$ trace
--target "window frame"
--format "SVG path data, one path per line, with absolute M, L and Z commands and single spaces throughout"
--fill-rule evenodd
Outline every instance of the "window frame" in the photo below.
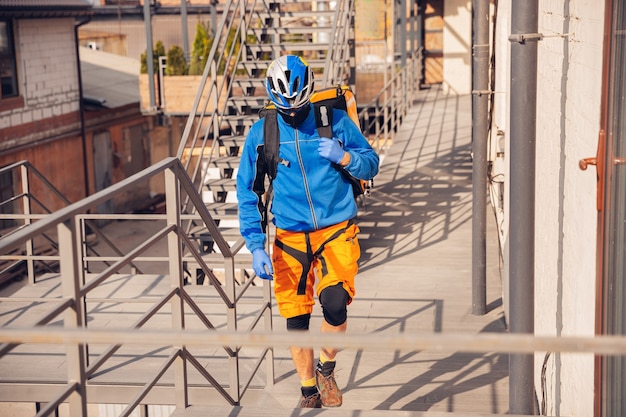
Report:
M 4 54 L 0 54 L 0 61 L 4 61 L 8 58 L 10 62 L 7 66 L 6 70 L 8 75 L 3 77 L 2 68 L 0 68 L 0 78 L 5 78 L 9 78 L 11 92 L 8 95 L 4 90 L 5 83 L 2 79 L 2 87 L 0 90 L 0 100 L 5 100 L 14 99 L 20 96 L 19 82 L 17 68 L 17 56 L 15 44 L 14 24 L 13 19 L 5 18 L 0 18 L 0 31 L 2 30 L 2 26 L 4 26 L 5 33 L 0 33 L 0 36 L 6 35 L 8 51 Z

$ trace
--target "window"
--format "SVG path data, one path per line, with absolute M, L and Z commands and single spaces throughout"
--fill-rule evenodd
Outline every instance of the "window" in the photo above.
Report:
M 13 25 L 11 20 L 0 20 L 0 74 L 1 92 L 0 99 L 4 99 L 18 96 L 17 68 L 13 34 Z

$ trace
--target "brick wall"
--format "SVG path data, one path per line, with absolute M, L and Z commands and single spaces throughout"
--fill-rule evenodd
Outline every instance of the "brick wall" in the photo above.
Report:
M 77 123 L 67 123 L 67 115 L 75 114 L 79 109 L 79 93 L 76 58 L 74 43 L 74 19 L 67 19 L 26 19 L 16 21 L 16 46 L 18 61 L 19 92 L 23 99 L 23 105 L 0 112 L 0 139 L 11 139 L 13 146 L 18 146 L 35 140 L 78 129 Z M 24 125 L 33 126 L 26 130 L 17 128 Z M 40 129 L 44 124 L 46 129 Z

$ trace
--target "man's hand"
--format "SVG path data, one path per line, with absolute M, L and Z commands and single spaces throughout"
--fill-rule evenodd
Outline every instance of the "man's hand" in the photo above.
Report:
M 269 280 L 273 280 L 273 269 L 271 261 L 268 254 L 263 249 L 259 248 L 252 251 L 253 259 L 253 270 L 257 276 L 263 279 Z
M 340 164 L 346 152 L 343 149 L 342 145 L 337 140 L 323 137 L 321 137 L 319 142 L 318 151 L 319 155 L 323 157 L 331 162 L 336 164 Z

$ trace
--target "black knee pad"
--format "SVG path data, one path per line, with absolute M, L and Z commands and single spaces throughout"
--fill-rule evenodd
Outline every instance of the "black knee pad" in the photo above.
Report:
M 321 302 L 324 317 L 327 323 L 333 326 L 338 326 L 344 323 L 347 319 L 347 304 L 349 299 L 349 295 L 343 287 L 341 283 L 325 288 L 320 294 L 320 304 Z
M 306 314 L 286 319 L 287 330 L 308 330 L 311 316 L 310 314 Z

